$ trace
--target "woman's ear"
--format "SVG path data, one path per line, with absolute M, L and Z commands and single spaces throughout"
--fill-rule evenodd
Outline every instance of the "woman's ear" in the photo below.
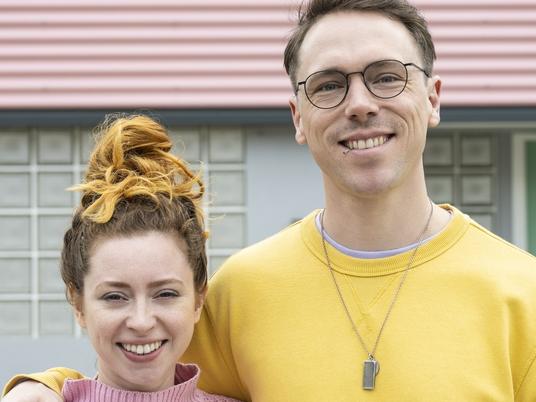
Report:
M 199 321 L 203 307 L 206 297 L 207 290 L 207 286 L 206 285 L 204 290 L 200 292 L 196 292 L 195 311 L 195 320 L 196 324 Z
M 72 307 L 75 318 L 80 327 L 86 328 L 85 316 L 83 310 L 82 294 L 71 286 L 69 286 L 67 293 L 68 299 Z

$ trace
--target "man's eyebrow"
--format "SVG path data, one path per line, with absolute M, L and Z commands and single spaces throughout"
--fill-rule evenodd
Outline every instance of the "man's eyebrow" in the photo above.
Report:
M 323 68 L 315 70 L 309 73 L 301 80 L 299 81 L 302 81 L 309 77 L 310 76 L 316 73 L 323 72 L 337 72 L 341 73 L 346 74 L 342 69 L 334 67 L 330 67 L 326 68 Z
M 341 72 L 344 70 L 339 67 L 331 66 L 322 68 L 319 69 L 314 71 L 313 74 L 314 72 L 325 71 L 327 72 L 332 71 Z

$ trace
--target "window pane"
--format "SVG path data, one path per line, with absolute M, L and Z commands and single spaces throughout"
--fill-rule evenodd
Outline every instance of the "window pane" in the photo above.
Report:
M 173 143 L 172 150 L 174 154 L 187 161 L 193 163 L 199 162 L 201 158 L 201 153 L 200 134 L 197 128 L 182 128 L 180 129 L 174 129 L 169 133 Z
M 216 206 L 240 205 L 244 205 L 244 176 L 243 172 L 223 172 L 219 171 L 210 173 L 210 196 Z
M 486 166 L 492 164 L 492 142 L 490 137 L 476 136 L 475 137 L 469 136 L 462 138 L 462 164 L 470 166 Z
M 27 216 L 0 216 L 0 250 L 30 250 L 30 218 Z
M 38 134 L 38 159 L 39 163 L 71 163 L 72 159 L 71 133 L 59 130 L 40 130 Z
M 64 293 L 65 286 L 61 278 L 60 271 L 60 263 L 59 259 L 53 258 L 44 258 L 39 260 L 39 291 L 42 293 Z
M 462 179 L 462 203 L 471 205 L 480 204 L 488 205 L 492 203 L 492 180 L 491 176 L 464 176 Z
M 72 206 L 73 193 L 65 189 L 73 185 L 72 173 L 40 173 L 38 176 L 38 181 L 39 189 L 38 193 L 39 197 L 39 206 L 44 207 L 65 207 Z
M 71 216 L 39 216 L 39 248 L 43 250 L 57 250 L 61 249 L 63 242 L 63 237 L 71 222 Z
M 210 224 L 210 246 L 213 248 L 241 248 L 244 246 L 245 234 L 245 217 L 241 214 L 226 214 L 223 216 L 219 215 L 211 217 Z
M 429 136 L 427 140 L 423 158 L 425 166 L 448 166 L 453 164 L 452 151 L 452 141 L 450 137 L 439 137 Z
M 210 162 L 243 162 L 243 147 L 242 134 L 240 128 L 210 128 L 210 144 L 209 148 L 210 154 Z
M 0 133 L 0 164 L 25 164 L 29 163 L 29 134 L 25 131 L 12 131 L 5 133 Z
M 427 187 L 430 197 L 434 202 L 439 203 L 454 203 L 453 184 L 453 178 L 449 176 L 427 176 L 426 179 Z
M 2 258 L 0 261 L 0 293 L 27 293 L 31 291 L 30 274 L 30 259 L 12 258 Z
M 86 164 L 93 149 L 95 144 L 95 140 L 93 134 L 90 129 L 82 129 L 80 133 L 81 139 L 80 137 L 81 149 L 80 161 L 84 164 Z
M 68 335 L 73 333 L 74 324 L 72 311 L 70 305 L 65 301 L 43 301 L 39 303 L 39 312 L 40 320 L 39 333 L 42 335 Z
M 31 306 L 30 302 L 10 302 L 0 302 L 0 335 L 30 335 L 31 310 Z
M 30 175 L 27 173 L 4 173 L 0 175 L 0 207 L 7 207 L 22 208 L 30 206 Z

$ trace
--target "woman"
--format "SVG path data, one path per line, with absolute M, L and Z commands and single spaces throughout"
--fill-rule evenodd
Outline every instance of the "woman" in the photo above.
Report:
M 230 398 L 208 394 L 196 388 L 199 372 L 198 366 L 176 363 L 189 344 L 202 308 L 207 286 L 205 239 L 200 202 L 204 189 L 201 180 L 191 172 L 183 162 L 170 153 L 172 144 L 164 128 L 150 118 L 143 116 L 116 118 L 104 124 L 98 142 L 90 160 L 84 183 L 72 188 L 82 192 L 81 203 L 64 238 L 61 273 L 67 289 L 67 297 L 73 307 L 77 321 L 86 330 L 98 356 L 98 375 L 93 379 L 66 380 L 62 390 L 62 397 L 68 402 L 119 401 L 234 401 Z

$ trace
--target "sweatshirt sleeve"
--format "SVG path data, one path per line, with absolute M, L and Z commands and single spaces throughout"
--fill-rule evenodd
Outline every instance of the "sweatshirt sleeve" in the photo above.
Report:
M 81 379 L 85 377 L 82 374 L 74 370 L 67 368 L 58 367 L 49 369 L 47 371 L 43 372 L 28 374 L 20 374 L 15 376 L 8 381 L 3 390 L 2 396 L 4 396 L 14 387 L 18 384 L 24 381 L 31 380 L 41 383 L 59 394 L 60 394 L 65 380 L 68 379 Z
M 536 349 L 535 353 L 530 361 L 528 369 L 518 390 L 516 390 L 515 401 L 524 402 L 531 402 L 536 401 Z
M 210 315 L 209 308 L 209 303 L 205 303 L 202 315 L 200 321 L 196 324 L 194 336 L 186 352 L 180 359 L 185 362 L 192 362 L 198 364 L 201 369 L 201 375 L 199 383 L 199 387 L 205 391 L 214 394 L 218 394 L 242 400 L 248 400 L 239 381 L 234 363 L 230 357 L 231 353 L 225 346 L 226 342 L 215 328 Z
M 234 305 L 230 297 L 232 285 L 237 276 L 232 273 L 236 264 L 231 256 L 211 279 L 209 283 L 209 288 L 200 320 L 196 325 L 193 338 L 186 352 L 181 359 L 185 362 L 192 362 L 200 365 L 201 371 L 199 387 L 206 392 L 222 395 L 246 401 L 250 399 L 246 388 L 241 380 L 239 373 L 240 372 L 233 347 L 233 334 L 237 331 L 235 326 L 239 325 L 240 315 L 232 306 Z

